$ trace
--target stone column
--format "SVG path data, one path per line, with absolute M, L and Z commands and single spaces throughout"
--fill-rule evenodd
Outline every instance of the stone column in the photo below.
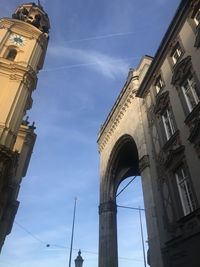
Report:
M 140 170 L 142 181 L 143 194 L 144 198 L 145 212 L 147 226 L 148 238 L 149 251 L 148 252 L 148 263 L 149 261 L 151 267 L 163 267 L 163 263 L 162 261 L 160 238 L 158 224 L 158 218 L 156 212 L 156 205 L 158 206 L 159 205 L 154 202 L 157 201 L 161 201 L 161 200 L 157 198 L 156 200 L 154 198 L 155 194 L 153 191 L 153 187 L 157 187 L 153 180 L 155 179 L 155 172 L 153 177 L 151 177 L 150 160 L 148 155 L 144 155 L 140 160 L 139 162 Z
M 116 203 L 113 199 L 103 203 L 100 203 L 99 210 L 99 217 L 100 215 L 99 222 L 99 267 L 117 267 L 118 265 L 118 259 L 117 238 L 117 220 L 116 216 L 117 210 Z

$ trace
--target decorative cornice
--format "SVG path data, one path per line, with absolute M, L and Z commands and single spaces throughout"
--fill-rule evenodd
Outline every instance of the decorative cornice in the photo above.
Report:
M 199 117 L 200 111 L 200 101 L 193 109 L 186 118 L 184 122 L 188 125 L 190 126 L 190 124 L 192 124 L 194 119 L 198 117 Z
M 41 36 L 45 36 L 43 40 L 47 41 L 47 39 L 44 33 L 41 33 L 41 31 L 37 29 L 37 28 L 30 24 L 19 20 L 12 19 L 6 18 L 4 18 L 0 20 L 0 29 L 6 29 L 11 32 L 18 34 L 22 34 L 25 37 L 29 39 L 37 39 Z M 30 29 L 31 27 L 31 31 Z
M 138 76 L 132 76 L 124 86 L 114 105 L 111 110 L 105 122 L 101 127 L 99 133 L 98 142 L 97 140 L 99 147 L 99 152 L 103 152 L 102 151 L 115 131 L 119 124 L 122 119 L 135 98 L 136 93 L 137 89 L 135 85 L 135 88 L 131 82 L 135 80 L 138 81 Z
M 188 73 L 191 68 L 191 56 L 187 56 L 187 57 L 183 59 L 175 65 L 174 71 L 173 74 L 171 83 L 174 85 L 179 85 L 183 80 Z
M 193 127 L 190 128 L 190 134 L 188 138 L 188 139 L 191 143 L 195 142 L 196 139 L 200 139 L 198 138 L 200 135 L 200 120 L 199 118 L 197 119 L 193 122 Z
M 163 92 L 164 93 L 158 95 L 156 99 L 156 101 L 154 109 L 155 114 L 160 113 L 166 108 L 169 102 L 169 91 L 167 91 Z
M 28 87 L 26 88 L 31 88 L 33 91 L 36 87 L 37 83 L 37 77 L 36 73 L 31 66 L 23 66 L 21 61 L 19 64 L 15 62 L 11 62 L 5 59 L 1 58 L 0 59 L 0 73 L 2 73 L 4 75 L 8 75 L 12 81 L 13 80 L 21 81 Z
M 165 161 L 165 166 L 166 168 L 170 168 L 172 164 L 173 165 L 175 163 L 179 162 L 179 159 L 183 157 L 185 148 L 182 144 L 181 146 L 178 147 L 169 151 L 167 157 Z

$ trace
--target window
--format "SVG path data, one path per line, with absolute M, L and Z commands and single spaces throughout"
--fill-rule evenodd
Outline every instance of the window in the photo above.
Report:
M 164 83 L 161 77 L 161 75 L 159 75 L 156 80 L 155 85 L 156 93 L 158 94 L 164 86 Z
M 9 61 L 14 61 L 16 57 L 17 53 L 17 50 L 15 49 L 9 49 L 7 55 L 6 54 L 6 59 L 11 60 Z
M 198 26 L 200 22 L 200 10 L 199 8 L 194 17 L 194 19 L 195 25 Z
M 172 111 L 168 108 L 166 108 L 162 115 L 162 119 L 163 123 L 166 136 L 167 140 L 170 139 L 171 136 L 175 133 L 176 129 L 174 119 L 172 113 Z
M 176 64 L 183 54 L 183 50 L 180 45 L 179 42 L 178 42 L 173 49 L 171 55 L 172 61 L 174 65 Z
M 188 175 L 185 168 L 182 166 L 175 171 L 175 176 L 179 194 L 180 199 L 183 210 L 184 215 L 186 215 L 190 213 L 195 210 L 195 204 L 194 197 L 192 191 L 191 186 Z
M 194 77 L 191 72 L 187 75 L 187 76 L 183 83 L 181 84 L 181 88 L 183 92 L 184 97 L 188 108 L 189 110 L 190 113 L 194 107 L 199 103 L 200 99 L 199 95 L 197 93 L 197 85 L 195 80 Z

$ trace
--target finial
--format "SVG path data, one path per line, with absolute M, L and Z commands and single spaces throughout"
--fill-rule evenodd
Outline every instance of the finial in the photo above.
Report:
M 81 250 L 79 248 L 78 255 L 81 256 Z
M 38 0 L 38 6 L 41 6 L 40 0 Z
M 25 120 L 22 121 L 22 125 L 28 126 L 29 124 L 29 120 L 28 122 L 29 116 L 26 116 Z
M 34 121 L 30 127 L 29 125 L 29 128 L 34 130 L 35 128 L 36 130 L 35 123 Z

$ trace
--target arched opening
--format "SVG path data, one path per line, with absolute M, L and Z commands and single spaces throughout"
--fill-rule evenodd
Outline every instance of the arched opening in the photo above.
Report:
M 147 249 L 148 251 L 146 220 L 145 215 L 143 194 L 142 187 L 141 176 L 132 177 L 132 176 L 124 180 L 119 186 L 117 192 L 117 197 L 116 201 L 117 207 L 117 228 L 118 250 L 118 267 L 124 267 L 133 266 L 144 267 L 147 261 Z
M 17 54 L 17 50 L 14 48 L 9 48 L 6 53 L 5 59 L 6 58 L 7 60 L 14 61 L 15 59 Z
M 136 180 L 141 194 L 143 197 L 140 176 L 138 151 L 136 144 L 133 138 L 129 135 L 123 135 L 116 143 L 113 149 L 108 163 L 107 170 L 103 184 L 101 187 L 101 198 L 102 196 L 100 207 L 100 253 L 99 258 L 100 262 L 99 266 L 120 267 L 130 266 L 131 262 L 119 262 L 118 257 L 122 259 L 124 255 L 118 254 L 118 247 L 119 247 L 121 251 L 121 244 L 118 246 L 117 234 L 117 210 L 119 213 L 120 206 L 128 206 L 127 203 L 128 198 L 124 198 L 123 202 L 118 202 L 119 193 L 125 184 L 129 183 L 128 179 Z M 136 204 L 140 204 L 143 211 L 139 215 L 140 207 L 134 207 L 134 189 L 133 189 L 132 196 L 129 191 L 129 198 L 131 196 L 130 207 L 135 208 L 136 215 L 129 215 L 137 218 L 137 233 L 141 231 L 140 215 L 142 216 L 143 230 L 143 236 L 145 231 L 144 222 L 144 213 L 143 198 L 141 196 L 141 202 Z M 143 250 L 140 257 L 134 257 L 134 250 L 131 255 L 124 257 L 128 260 L 134 258 L 139 261 L 135 263 L 139 266 L 144 266 L 144 255 Z M 133 224 L 134 227 L 134 219 L 127 220 L 125 228 Z M 133 232 L 128 234 L 126 233 L 130 240 L 134 240 L 134 229 Z M 142 250 L 141 242 L 141 233 L 139 243 Z M 126 195 L 126 191 L 123 189 L 123 195 Z M 123 214 L 128 212 L 124 209 Z M 143 240 L 142 245 L 144 246 L 145 240 Z M 142 237 L 146 240 L 146 235 Z M 143 265 L 138 265 L 140 263 Z
M 113 194 L 113 198 L 116 198 L 117 190 L 121 182 L 127 178 L 133 176 L 138 176 L 140 175 L 139 166 L 139 161 L 137 147 L 135 142 L 133 138 L 129 135 L 124 135 L 117 141 L 115 145 L 111 154 L 111 155 L 108 168 L 108 176 L 112 185 L 114 189 Z

